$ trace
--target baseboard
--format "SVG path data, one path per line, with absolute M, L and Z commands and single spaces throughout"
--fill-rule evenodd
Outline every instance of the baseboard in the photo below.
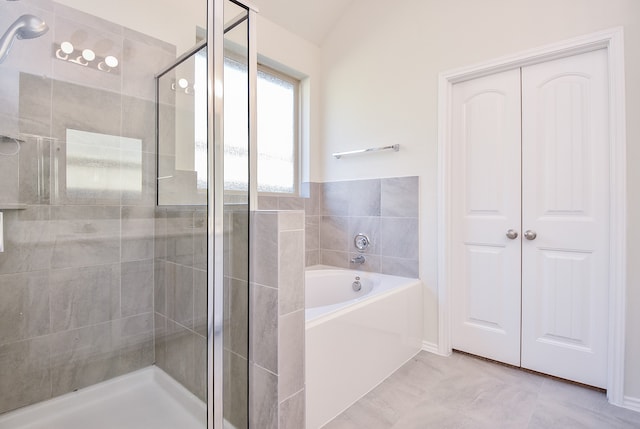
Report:
M 632 397 L 628 396 L 624 396 L 622 407 L 633 411 L 640 412 L 640 398 Z
M 422 345 L 422 350 L 431 353 L 438 354 L 438 345 L 435 343 L 428 342 L 423 340 Z

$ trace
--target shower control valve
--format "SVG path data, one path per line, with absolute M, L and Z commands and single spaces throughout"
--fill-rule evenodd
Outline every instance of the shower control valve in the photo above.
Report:
M 359 252 L 363 252 L 369 247 L 370 243 L 370 241 L 367 235 L 363 233 L 359 233 L 355 236 L 354 240 L 354 244 L 356 248 Z

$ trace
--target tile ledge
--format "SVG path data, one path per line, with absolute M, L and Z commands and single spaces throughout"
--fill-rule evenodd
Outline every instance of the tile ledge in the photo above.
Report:
M 17 203 L 4 203 L 0 202 L 0 211 L 5 210 L 23 210 L 27 209 L 27 204 Z

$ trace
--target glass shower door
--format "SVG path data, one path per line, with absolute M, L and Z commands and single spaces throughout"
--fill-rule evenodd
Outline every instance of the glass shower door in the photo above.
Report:
M 221 393 L 219 404 L 214 404 L 215 392 L 208 392 L 214 415 L 217 409 L 223 408 L 224 424 L 240 429 L 248 427 L 248 313 L 249 145 L 248 9 L 238 3 L 228 0 L 223 4 L 224 22 L 224 63 L 222 67 L 224 100 L 214 113 L 207 103 L 207 66 L 211 67 L 210 47 L 204 40 L 159 74 L 157 80 L 158 118 L 158 209 L 167 225 L 166 234 L 169 267 L 174 263 L 182 266 L 180 250 L 189 246 L 180 245 L 184 238 L 179 232 L 181 224 L 186 225 L 194 218 L 192 233 L 196 235 L 194 251 L 196 264 L 193 268 L 195 333 L 215 343 L 207 346 L 199 340 L 195 345 L 196 357 L 209 355 L 208 368 L 200 366 L 204 361 L 198 359 L 194 368 L 199 383 L 205 381 L 201 371 L 215 371 L 219 365 L 221 374 L 208 381 Z M 175 325 L 184 328 L 184 323 L 166 314 L 164 318 L 167 328 L 160 336 L 160 341 L 170 345 L 174 340 Z M 171 358 L 156 362 L 188 386 L 190 376 L 167 366 Z M 218 135 L 222 144 L 218 146 L 212 139 L 211 134 Z M 219 128 L 213 132 L 209 127 L 213 121 Z M 224 379 L 223 386 L 215 386 L 215 380 Z M 164 287 L 177 289 L 181 287 L 167 283 Z M 216 343 L 214 337 L 220 334 L 221 341 Z M 223 118 L 221 123 L 215 121 L 214 116 Z
M 108 419 L 127 417 L 129 425 L 158 428 L 207 428 L 207 412 L 222 414 L 235 428 L 247 427 L 247 309 L 248 187 L 212 191 L 212 126 L 216 123 L 206 89 L 216 77 L 222 86 L 222 74 L 215 75 L 205 45 L 208 38 L 223 46 L 225 42 L 207 31 L 210 23 L 223 16 L 236 61 L 246 61 L 247 8 L 233 1 L 77 0 L 0 0 L 0 36 L 3 40 L 0 59 L 0 209 L 3 230 L 0 254 L 0 428 L 75 428 L 80 421 L 93 421 L 92 427 L 122 427 Z M 246 175 L 249 145 L 234 138 L 233 149 L 217 157 L 222 170 Z M 214 318 L 223 318 L 224 343 L 216 350 L 225 369 L 212 381 L 212 352 L 207 343 L 216 333 Z M 80 398 L 81 402 L 35 416 L 29 406 L 60 398 Z M 212 315 L 214 301 L 209 278 L 218 277 L 220 311 Z M 207 239 L 215 229 L 212 220 L 217 214 L 222 226 L 214 252 Z M 218 388 L 225 401 L 214 410 L 205 406 Z M 119 400 L 118 413 L 99 411 L 109 400 Z M 107 386 L 122 386 L 118 393 L 99 393 L 100 401 L 90 399 Z M 247 140 L 247 121 L 236 134 Z M 236 125 L 221 124 L 233 135 Z M 215 214 L 208 209 L 220 205 Z
M 0 2 L 0 33 L 3 43 L 0 79 L 0 209 L 3 219 L 3 250 L 0 254 L 0 428 L 76 428 L 81 421 L 94 421 L 96 429 L 126 414 L 137 427 L 161 428 L 182 417 L 203 427 L 206 420 L 206 354 L 195 352 L 199 344 L 206 345 L 206 331 L 197 324 L 203 310 L 193 304 L 199 290 L 194 286 L 206 271 L 206 243 L 206 234 L 206 211 L 194 211 L 191 216 L 159 217 L 156 208 L 156 158 L 155 75 L 206 35 L 207 2 L 128 0 L 21 0 Z M 200 407 L 200 415 L 176 413 L 166 387 L 170 384 Z M 31 413 L 31 406 L 55 398 L 56 404 L 74 403 L 56 408 L 49 401 L 46 415 Z M 158 233 L 175 225 L 179 233 L 171 236 L 176 246 L 169 248 L 167 235 Z M 174 288 L 163 287 L 165 279 L 191 278 Z M 101 406 L 118 402 L 119 413 L 105 413 Z M 163 360 L 175 376 L 171 377 L 155 363 Z M 174 341 L 169 344 L 157 341 L 159 333 Z M 202 377 L 193 368 L 202 368 Z

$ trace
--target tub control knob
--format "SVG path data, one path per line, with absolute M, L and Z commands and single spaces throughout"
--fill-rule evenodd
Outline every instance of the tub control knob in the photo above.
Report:
M 352 284 L 352 287 L 355 292 L 361 291 L 362 285 L 360 281 L 360 277 L 358 276 L 356 276 L 355 280 Z

